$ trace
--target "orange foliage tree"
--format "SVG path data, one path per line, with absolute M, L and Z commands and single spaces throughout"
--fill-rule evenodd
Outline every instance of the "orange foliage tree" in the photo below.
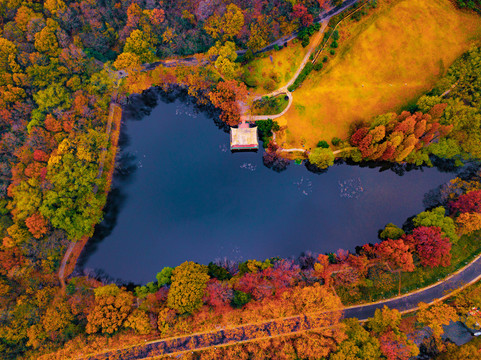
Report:
M 98 332 L 112 334 L 119 330 L 131 312 L 134 298 L 132 294 L 119 288 L 114 284 L 110 284 L 95 289 L 95 305 L 87 317 L 88 323 L 87 322 L 86 332 L 90 334 Z
M 377 255 L 390 269 L 392 271 L 398 272 L 399 276 L 399 295 L 401 291 L 401 271 L 413 272 L 415 268 L 412 255 L 410 251 L 409 245 L 405 244 L 403 240 L 399 239 L 395 240 L 388 239 L 380 243 L 375 245 L 375 251 Z
M 48 223 L 46 219 L 39 213 L 37 212 L 32 215 L 25 220 L 26 225 L 31 234 L 37 239 L 39 239 L 45 234 L 48 232 Z
M 245 101 L 247 94 L 247 86 L 243 83 L 239 83 L 235 80 L 230 80 L 218 83 L 215 90 L 209 93 L 209 97 L 213 105 L 221 110 L 222 112 L 220 117 L 227 125 L 232 126 L 238 125 L 240 121 L 240 115 L 239 102 Z

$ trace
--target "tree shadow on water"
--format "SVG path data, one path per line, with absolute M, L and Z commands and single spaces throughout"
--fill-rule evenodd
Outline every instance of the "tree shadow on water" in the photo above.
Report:
M 90 256 L 95 253 L 99 244 L 106 238 L 111 235 L 112 231 L 116 227 L 119 214 L 126 204 L 128 197 L 125 187 L 133 181 L 135 173 L 138 169 L 136 165 L 137 159 L 134 154 L 126 152 L 124 153 L 120 152 L 115 168 L 113 178 L 112 187 L 109 193 L 105 207 L 103 212 L 104 216 L 102 222 L 96 225 L 94 233 L 87 243 L 77 263 L 76 270 L 83 269 Z

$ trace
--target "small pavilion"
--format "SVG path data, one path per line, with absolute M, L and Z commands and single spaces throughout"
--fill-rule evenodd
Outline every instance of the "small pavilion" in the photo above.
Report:
M 230 134 L 230 142 L 231 150 L 258 150 L 258 144 L 257 127 L 249 127 L 249 124 L 243 121 L 237 128 L 231 127 Z

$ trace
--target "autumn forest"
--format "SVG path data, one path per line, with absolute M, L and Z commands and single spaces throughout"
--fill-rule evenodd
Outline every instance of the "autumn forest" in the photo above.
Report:
M 445 324 L 460 321 L 473 332 L 480 329 L 481 285 L 472 281 L 480 274 L 481 194 L 481 0 L 331 0 L 82 0 L 0 0 L 0 359 L 137 359 L 176 356 L 183 359 L 370 359 L 407 360 L 421 355 L 435 359 L 481 359 L 479 339 L 458 346 L 445 335 Z M 125 110 L 132 99 L 151 88 L 164 94 L 179 94 L 213 117 L 221 135 L 236 126 L 257 127 L 261 149 L 257 155 L 271 172 L 284 172 L 290 163 L 301 164 L 318 177 L 337 164 L 418 171 L 431 166 L 457 175 L 439 188 L 428 207 L 397 225 L 388 222 L 368 243 L 332 252 L 301 250 L 290 258 L 215 260 L 202 264 L 187 260 L 171 267 L 160 264 L 150 283 L 138 284 L 110 280 L 94 273 L 82 273 L 76 264 L 103 217 L 112 186 L 120 167 Z M 364 40 L 372 31 L 393 38 L 386 23 L 393 14 L 411 24 L 415 13 L 434 12 L 432 5 L 460 23 L 453 31 L 420 28 L 417 39 L 407 32 L 405 50 L 414 67 L 425 69 L 426 77 L 408 84 L 393 59 L 399 56 Z M 359 66 L 359 80 L 345 70 L 362 48 L 366 65 L 384 60 L 392 68 L 375 73 Z M 409 294 L 443 281 L 453 292 L 445 298 L 444 289 L 417 302 Z M 380 86 L 376 92 L 392 92 L 397 102 L 389 106 L 360 92 L 369 90 L 369 79 Z M 324 85 L 333 87 L 337 101 L 353 105 L 358 117 L 340 116 L 343 110 L 330 102 Z M 434 53 L 418 51 L 424 37 L 447 44 Z M 404 295 L 409 308 L 387 300 Z M 338 69 L 344 69 L 336 84 L 328 82 Z

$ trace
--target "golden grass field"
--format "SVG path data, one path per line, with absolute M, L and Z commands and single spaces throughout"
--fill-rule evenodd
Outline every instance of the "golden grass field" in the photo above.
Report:
M 257 82 L 257 87 L 250 90 L 253 93 L 260 95 L 266 94 L 283 86 L 286 85 L 298 68 L 308 50 L 308 47 L 304 48 L 301 45 L 300 41 L 294 44 L 291 40 L 287 46 L 278 51 L 273 50 L 263 54 L 262 57 L 257 58 L 247 64 L 243 69 L 246 75 Z M 277 81 L 274 89 L 270 90 L 266 90 L 264 86 L 274 72 L 278 81 Z M 272 56 L 272 62 L 270 56 Z
M 380 0 L 377 8 L 359 22 L 350 21 L 338 27 L 341 35 L 340 46 L 334 58 L 330 60 L 321 72 L 312 72 L 300 88 L 293 93 L 294 101 L 288 112 L 279 121 L 282 125 L 288 124 L 283 147 L 297 147 L 304 143 L 306 148 L 314 147 L 320 139 L 330 142 L 333 137 L 347 138 L 351 122 L 362 120 L 369 121 L 373 116 L 390 111 L 398 111 L 430 89 L 456 59 L 473 44 L 481 40 L 481 16 L 459 11 L 447 0 Z

